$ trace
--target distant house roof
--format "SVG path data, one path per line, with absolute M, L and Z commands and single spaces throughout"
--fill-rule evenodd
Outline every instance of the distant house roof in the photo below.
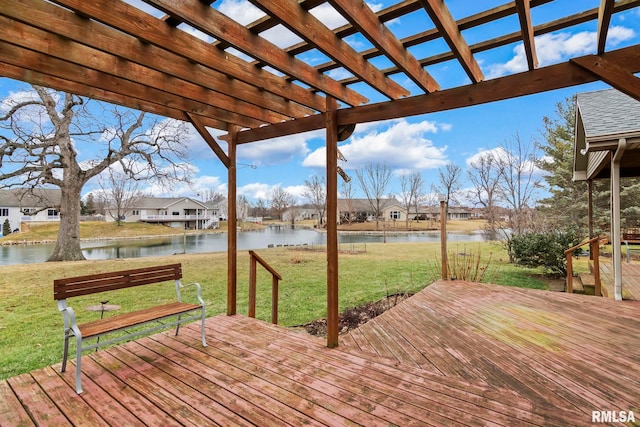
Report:
M 45 208 L 56 207 L 60 205 L 61 197 L 61 189 L 42 189 L 38 188 L 34 189 L 15 188 L 11 189 L 0 190 L 0 206 L 7 207 L 18 207 L 41 208 Z
M 615 89 L 576 94 L 576 112 L 574 158 L 574 180 L 582 180 L 609 177 L 611 153 L 617 149 L 621 138 L 626 139 L 626 148 L 622 159 L 620 171 L 622 176 L 639 176 L 638 170 L 640 166 L 640 102 Z
M 368 199 L 338 199 L 338 211 L 347 211 L 349 210 L 354 211 L 367 212 L 371 210 L 371 205 Z M 401 206 L 400 202 L 393 198 L 384 198 L 386 199 L 381 199 L 380 208 L 384 210 L 389 207 L 396 205 Z
M 206 208 L 206 205 L 198 200 L 192 199 L 186 197 L 172 198 L 146 197 L 141 197 L 135 205 L 136 208 L 145 209 L 167 209 L 176 204 L 186 200 L 189 200 Z

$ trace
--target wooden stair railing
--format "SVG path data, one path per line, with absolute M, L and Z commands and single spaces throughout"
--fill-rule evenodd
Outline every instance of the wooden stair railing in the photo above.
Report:
M 249 317 L 255 318 L 256 304 L 256 293 L 257 271 L 257 264 L 259 264 L 272 274 L 272 324 L 278 324 L 278 288 L 279 280 L 282 280 L 282 276 L 257 254 L 253 251 L 249 251 L 250 259 L 249 297 L 249 308 L 248 313 Z
M 599 248 L 601 237 L 594 237 L 589 240 L 565 250 L 567 265 L 566 292 L 571 294 L 573 291 L 573 270 L 572 261 L 573 253 L 579 248 L 588 244 L 590 245 L 590 254 L 594 264 L 594 272 L 595 288 L 594 292 L 596 296 L 601 296 L 601 286 L 599 262 Z

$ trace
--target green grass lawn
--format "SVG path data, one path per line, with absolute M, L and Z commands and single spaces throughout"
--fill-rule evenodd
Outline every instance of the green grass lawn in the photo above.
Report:
M 177 255 L 163 257 L 0 266 L 0 378 L 8 377 L 60 362 L 63 342 L 62 318 L 53 299 L 52 286 L 54 279 L 79 275 L 179 262 L 183 264 L 184 283 L 199 282 L 202 286 L 208 317 L 226 312 L 227 253 Z M 439 243 L 370 243 L 347 246 L 339 258 L 340 295 L 339 299 L 340 311 L 399 292 L 417 292 L 440 277 Z M 280 287 L 279 310 L 279 323 L 288 326 L 304 324 L 326 315 L 326 253 L 322 250 L 312 250 L 301 247 L 268 249 L 257 252 L 284 277 Z M 545 289 L 545 282 L 539 278 L 539 271 L 515 267 L 507 262 L 506 254 L 499 243 L 475 243 L 462 245 L 450 245 L 450 258 L 469 253 L 479 254 L 481 268 L 487 268 L 484 281 L 511 286 L 522 286 Z M 107 295 L 99 294 L 70 300 L 81 323 L 96 318 L 101 314 L 87 311 L 86 307 L 99 304 L 102 299 L 122 307 L 120 313 L 173 300 L 175 296 L 173 286 L 169 283 L 125 290 Z M 266 320 L 270 319 L 271 276 L 259 266 L 258 276 L 257 317 Z M 247 314 L 249 256 L 245 250 L 238 254 L 238 313 Z

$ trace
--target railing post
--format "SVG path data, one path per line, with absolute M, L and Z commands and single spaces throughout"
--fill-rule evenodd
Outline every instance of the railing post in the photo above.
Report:
M 572 293 L 573 291 L 573 280 L 572 261 L 572 257 L 573 251 L 570 251 L 566 253 L 567 261 L 567 269 L 566 288 L 566 292 L 568 293 Z
M 602 296 L 601 287 L 601 283 L 599 261 L 599 247 L 600 241 L 599 239 L 592 242 L 591 245 L 590 251 L 593 255 L 594 271 L 594 283 L 595 281 L 594 294 L 597 296 Z
M 278 325 L 278 289 L 279 281 L 277 275 L 272 275 L 272 323 Z
M 257 260 L 251 253 L 250 258 L 250 266 L 249 289 L 249 301 L 248 316 L 255 319 L 256 303 L 256 297 L 257 269 Z

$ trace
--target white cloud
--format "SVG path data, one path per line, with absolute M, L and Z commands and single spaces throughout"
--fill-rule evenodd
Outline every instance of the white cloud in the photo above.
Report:
M 277 46 L 281 48 L 285 48 L 301 42 L 303 39 L 298 36 L 294 33 L 282 25 L 278 25 L 261 33 L 260 32 L 260 36 L 266 39 Z
M 310 139 L 318 136 L 318 132 L 314 132 L 289 136 L 246 144 L 238 146 L 238 157 L 243 162 L 252 163 L 258 166 L 265 165 L 272 165 L 285 164 L 290 162 L 296 157 L 303 157 L 308 153 L 307 142 Z
M 265 15 L 261 10 L 246 0 L 223 0 L 217 8 L 221 12 L 243 25 L 246 25 L 255 21 L 261 18 Z
M 544 66 L 561 62 L 571 57 L 590 54 L 596 51 L 597 36 L 595 32 L 582 31 L 577 33 L 561 32 L 541 35 L 535 38 L 536 53 L 539 61 L 539 66 Z M 488 79 L 519 72 L 527 70 L 527 62 L 523 44 L 519 43 L 513 50 L 514 56 L 505 63 L 488 65 L 486 75 Z M 607 42 L 610 46 L 614 46 L 635 36 L 635 32 L 629 28 L 615 26 L 610 28 Z
M 425 121 L 414 123 L 410 123 L 405 120 L 395 120 L 388 123 L 388 127 L 381 129 L 380 124 L 367 133 L 363 133 L 368 127 L 360 128 L 351 138 L 348 143 L 340 146 L 340 150 L 349 161 L 341 166 L 345 169 L 356 169 L 370 163 L 382 163 L 393 169 L 406 169 L 417 170 L 437 168 L 446 164 L 445 148 L 439 148 L 434 146 L 432 141 L 424 137 L 425 133 L 435 133 L 443 128 L 435 122 Z M 320 168 L 325 166 L 326 148 L 321 147 L 310 154 L 303 162 L 303 166 Z
M 238 187 L 237 192 L 238 195 L 244 195 L 249 198 L 256 199 L 261 199 L 268 200 L 270 197 L 271 191 L 274 186 L 269 184 L 261 183 L 253 183 Z

